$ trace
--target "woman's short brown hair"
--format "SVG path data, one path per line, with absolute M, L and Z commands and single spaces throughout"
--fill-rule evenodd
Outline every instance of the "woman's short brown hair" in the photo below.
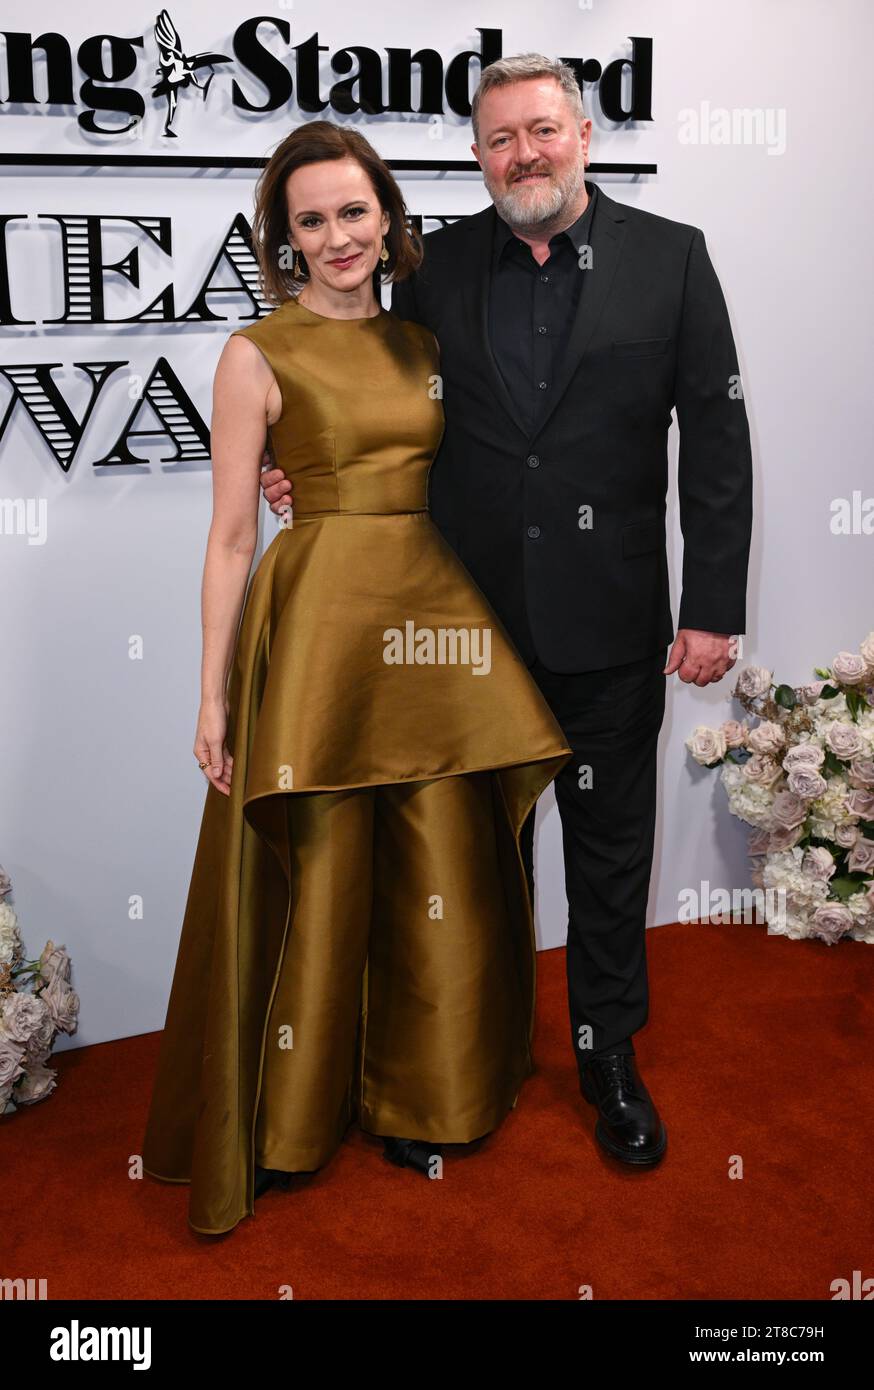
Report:
M 378 297 L 380 276 L 392 281 L 404 279 L 421 264 L 423 253 L 421 237 L 407 222 L 408 213 L 399 187 L 388 167 L 365 137 L 358 131 L 341 127 L 327 120 L 315 120 L 297 128 L 281 142 L 270 158 L 257 183 L 252 238 L 254 252 L 258 261 L 263 297 L 275 306 L 295 296 L 307 281 L 308 274 L 296 279 L 293 272 L 293 258 L 288 239 L 288 209 L 286 197 L 286 180 L 296 169 L 311 163 L 348 158 L 355 159 L 367 174 L 382 209 L 389 214 L 390 224 L 384 238 L 389 260 L 377 264 L 374 274 L 374 287 Z M 298 251 L 298 259 L 305 268 L 304 254 Z

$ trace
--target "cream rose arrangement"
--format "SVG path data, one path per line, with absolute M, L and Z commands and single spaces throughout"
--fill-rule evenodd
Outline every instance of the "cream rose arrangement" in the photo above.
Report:
M 74 1033 L 78 1022 L 79 998 L 70 986 L 71 962 L 65 948 L 49 941 L 38 960 L 25 960 L 17 915 L 8 900 L 12 881 L 0 866 L 0 1115 L 13 1112 L 21 1105 L 34 1103 L 48 1095 L 56 1086 L 56 1072 L 47 1065 L 57 1032 Z
M 685 742 L 694 760 L 704 767 L 718 767 L 731 812 L 753 828 L 748 841 L 754 885 L 784 891 L 780 894 L 765 893 L 768 931 L 799 939 L 812 937 L 832 945 L 845 937 L 874 944 L 874 632 L 870 632 L 856 653 L 840 651 L 828 669 L 816 668 L 817 681 L 797 687 L 774 683 L 772 671 L 753 665 L 740 670 L 733 695 L 757 724 L 728 720 L 717 729 L 698 725 Z M 785 908 L 771 919 L 768 907 L 771 898 L 782 899 Z

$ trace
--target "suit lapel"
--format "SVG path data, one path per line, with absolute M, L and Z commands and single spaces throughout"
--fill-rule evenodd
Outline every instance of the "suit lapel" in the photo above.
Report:
M 467 225 L 471 235 L 470 273 L 466 278 L 465 296 L 472 354 L 483 363 L 497 402 L 511 418 L 525 437 L 532 439 L 540 434 L 565 393 L 578 368 L 608 298 L 622 250 L 626 229 L 624 208 L 598 188 L 598 206 L 592 226 L 592 268 L 584 272 L 587 278 L 549 397 L 549 403 L 531 436 L 503 379 L 492 351 L 489 334 L 489 296 L 491 285 L 491 261 L 496 212 L 493 204 L 468 219 Z
M 489 295 L 491 283 L 491 261 L 496 214 L 493 203 L 470 218 L 467 225 L 471 233 L 470 271 L 466 283 L 467 315 L 471 333 L 470 345 L 474 359 L 483 363 L 497 402 L 516 424 L 520 431 L 527 436 L 528 431 L 502 376 L 492 351 L 489 332 Z

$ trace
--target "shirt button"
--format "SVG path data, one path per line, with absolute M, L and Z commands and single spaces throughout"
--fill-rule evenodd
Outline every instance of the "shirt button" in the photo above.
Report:
M 540 535 L 540 530 L 539 526 L 534 525 L 527 528 L 527 534 L 530 539 L 537 539 Z
M 549 276 L 545 274 L 541 274 L 539 278 L 544 283 L 548 283 Z
M 547 382 L 543 381 L 541 381 L 538 385 L 540 390 L 541 389 L 546 389 L 547 387 Z
M 539 326 L 537 330 L 539 334 L 544 334 L 547 332 L 547 328 L 544 326 Z
M 540 464 L 540 458 L 536 455 L 532 454 L 526 459 L 527 465 L 531 468 L 537 468 Z

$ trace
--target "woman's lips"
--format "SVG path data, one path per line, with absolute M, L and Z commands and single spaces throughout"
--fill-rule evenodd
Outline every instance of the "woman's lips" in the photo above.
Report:
M 361 253 L 355 253 L 354 255 L 343 259 L 335 259 L 330 261 L 329 263 L 339 268 L 345 268 L 350 265 L 359 258 Z

